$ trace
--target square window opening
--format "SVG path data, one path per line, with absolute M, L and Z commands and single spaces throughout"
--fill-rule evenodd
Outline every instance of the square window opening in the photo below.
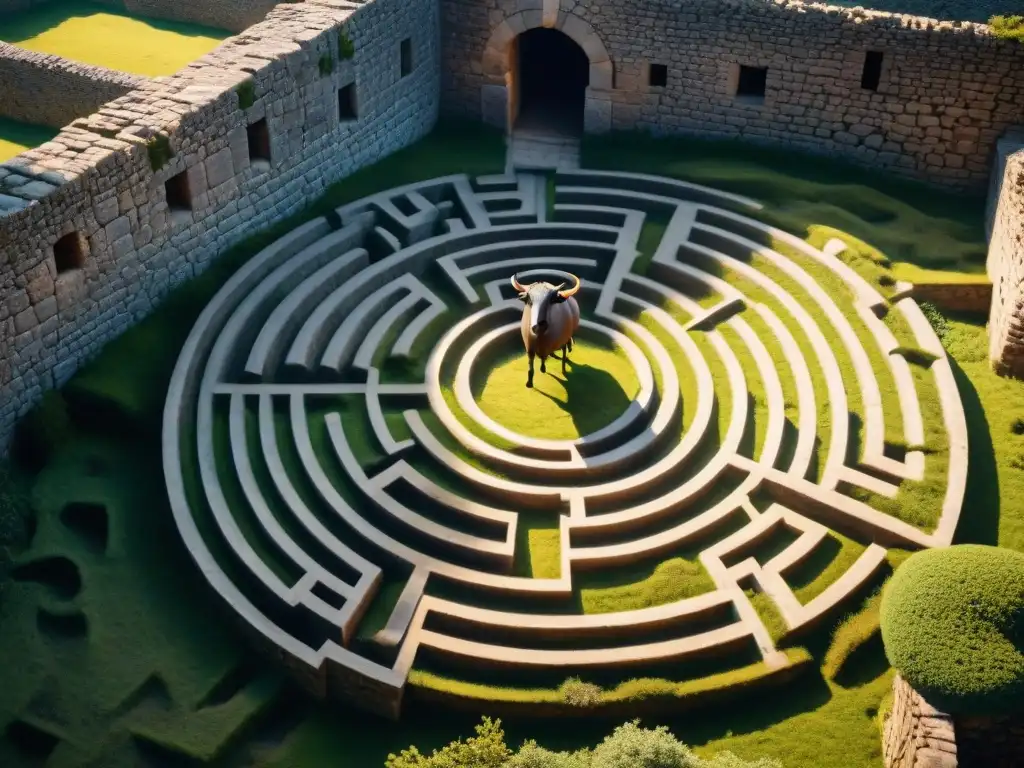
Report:
M 763 99 L 765 95 L 768 69 L 764 67 L 753 67 L 740 65 L 737 83 L 736 96 L 741 98 L 752 99 Z
M 165 185 L 166 198 L 168 206 L 172 212 L 185 211 L 192 211 L 192 198 L 187 171 L 184 171 L 168 179 Z
M 861 82 L 861 87 L 867 90 L 877 91 L 880 84 L 883 59 L 883 53 L 875 50 L 866 52 Z
M 248 151 L 250 162 L 257 162 L 261 161 L 267 163 L 271 162 L 271 147 L 269 130 L 267 124 L 267 120 L 263 118 L 247 126 Z
M 338 90 L 338 109 L 339 121 L 346 122 L 356 120 L 358 116 L 355 83 L 351 83 Z
M 66 273 L 84 266 L 86 255 L 84 240 L 78 232 L 73 232 L 60 238 L 54 245 L 53 250 L 56 269 L 58 274 Z
M 400 51 L 400 73 L 403 78 L 412 73 L 413 66 L 412 38 L 406 38 L 401 42 Z
M 668 69 L 666 64 L 650 64 L 649 69 L 649 85 L 652 87 L 665 87 L 667 84 Z

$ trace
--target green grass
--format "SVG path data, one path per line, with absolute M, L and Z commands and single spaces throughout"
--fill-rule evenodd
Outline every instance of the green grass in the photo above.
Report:
M 0 117 L 0 163 L 51 140 L 59 132 L 53 128 L 20 122 Z
M 1024 554 L 1010 550 L 978 545 L 964 545 L 914 554 L 898 569 L 883 591 L 880 618 L 886 653 L 895 668 L 933 705 L 946 712 L 977 714 L 1019 711 L 1024 703 L 1024 569 Z
M 527 436 L 541 439 L 570 440 L 595 432 L 610 423 L 622 413 L 639 392 L 639 382 L 630 360 L 620 348 L 607 348 L 581 340 L 572 351 L 567 376 L 561 376 L 561 361 L 548 360 L 547 374 L 540 374 L 539 362 L 535 362 L 534 388 L 525 388 L 527 362 L 521 349 L 488 372 L 477 401 L 484 413 L 501 425 Z
M 107 6 L 81 0 L 60 0 L 8 15 L 0 22 L 0 38 L 27 50 L 56 55 L 73 60 L 133 74 L 152 77 L 172 74 L 217 47 L 230 33 L 193 24 L 162 20 L 138 18 Z

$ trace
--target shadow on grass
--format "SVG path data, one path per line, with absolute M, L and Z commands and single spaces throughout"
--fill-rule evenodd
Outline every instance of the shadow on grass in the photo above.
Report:
M 875 631 L 867 641 L 856 647 L 843 663 L 834 681 L 844 688 L 856 688 L 875 680 L 889 669 L 889 664 L 886 657 L 880 631 Z
M 568 396 L 564 402 L 538 389 L 538 393 L 549 399 L 570 416 L 578 434 L 584 436 L 601 429 L 627 410 L 631 401 L 615 377 L 606 371 L 590 365 L 573 363 L 570 353 L 566 376 L 560 374 L 561 361 L 548 360 L 548 374 L 561 380 Z M 554 366 L 560 367 L 553 371 Z
M 949 358 L 964 409 L 968 433 L 969 467 L 962 510 L 953 539 L 954 543 L 970 543 L 992 545 L 998 545 L 1001 506 L 997 463 L 988 420 L 977 391 L 967 375 L 951 355 Z

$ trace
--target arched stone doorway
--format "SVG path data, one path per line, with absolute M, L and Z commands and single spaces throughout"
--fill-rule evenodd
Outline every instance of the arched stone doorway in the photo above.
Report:
M 542 68 L 545 61 L 561 60 L 560 51 L 569 57 L 569 71 L 578 73 L 576 51 L 581 49 L 587 61 L 587 77 L 584 86 L 583 131 L 599 133 L 609 131 L 611 122 L 612 63 L 602 41 L 592 26 L 576 15 L 561 13 L 555 0 L 544 0 L 545 12 L 535 10 L 536 0 L 516 0 L 519 9 L 493 29 L 484 51 L 480 66 L 486 83 L 481 88 L 481 112 L 484 122 L 510 131 L 520 116 L 523 74 L 529 79 L 530 72 L 521 73 L 520 62 L 524 58 L 527 70 L 534 66 Z M 541 55 L 530 55 L 535 44 Z M 526 55 L 521 54 L 521 46 L 526 48 Z M 545 71 L 544 77 L 551 76 L 551 71 Z M 545 56 L 545 50 L 555 56 Z
M 545 130 L 571 135 L 582 135 L 584 124 L 584 110 L 589 79 L 590 62 L 588 56 L 578 44 L 559 30 L 540 27 L 525 31 L 514 41 L 517 70 L 514 74 L 517 94 L 517 114 L 513 115 L 513 128 Z

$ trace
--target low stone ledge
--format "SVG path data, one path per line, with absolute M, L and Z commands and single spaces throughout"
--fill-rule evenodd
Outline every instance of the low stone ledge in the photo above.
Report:
M 935 709 L 899 675 L 895 676 L 892 690 L 893 700 L 892 709 L 886 720 L 883 730 L 883 757 L 886 768 L 957 768 L 958 762 L 955 728 L 952 717 Z
M 95 112 L 104 104 L 126 94 L 145 82 L 147 78 L 69 60 L 59 56 L 34 52 L 0 41 L 0 115 L 19 121 L 56 128 L 61 128 L 78 118 Z

